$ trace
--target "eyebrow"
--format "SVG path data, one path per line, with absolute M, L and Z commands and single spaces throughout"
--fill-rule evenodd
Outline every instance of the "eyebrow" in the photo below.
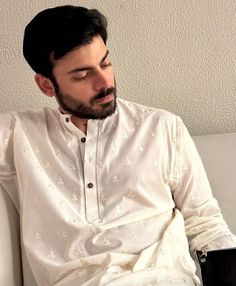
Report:
M 89 66 L 83 66 L 85 67 L 76 68 L 68 72 L 68 74 L 71 74 L 83 71 L 85 71 L 93 69 L 93 67 Z M 109 51 L 108 49 L 100 62 L 101 65 L 107 57 L 109 53 Z

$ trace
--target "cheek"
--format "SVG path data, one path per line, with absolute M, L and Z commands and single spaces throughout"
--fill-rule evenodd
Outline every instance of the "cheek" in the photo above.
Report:
M 60 90 L 64 93 L 70 94 L 76 96 L 77 94 L 77 96 L 81 94 L 85 94 L 89 92 L 89 85 L 85 83 L 79 83 L 75 81 L 67 81 L 69 82 L 64 82 L 64 84 L 60 86 Z
M 70 86 L 70 90 L 68 90 L 68 93 L 73 97 L 76 99 L 80 100 L 85 103 L 88 103 L 92 97 L 93 98 L 96 95 L 94 91 L 91 87 L 91 85 L 85 84 L 82 85 L 84 86 Z

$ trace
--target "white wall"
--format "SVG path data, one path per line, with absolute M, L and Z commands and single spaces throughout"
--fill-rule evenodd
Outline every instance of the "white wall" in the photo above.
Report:
M 37 89 L 33 79 L 34 75 L 23 59 L 22 52 L 22 37 L 25 26 L 35 14 L 46 8 L 64 4 L 75 4 L 99 9 L 108 17 L 110 34 L 108 44 L 116 71 L 118 86 L 118 96 L 144 104 L 169 110 L 181 116 L 190 130 L 192 134 L 205 134 L 210 133 L 236 131 L 236 119 L 235 115 L 236 103 L 236 0 L 230 0 L 96 0 L 73 1 L 37 0 L 2 0 L 0 11 L 1 26 L 0 36 L 0 111 L 21 110 L 30 108 L 38 110 L 44 105 L 53 105 L 53 101 L 42 95 Z

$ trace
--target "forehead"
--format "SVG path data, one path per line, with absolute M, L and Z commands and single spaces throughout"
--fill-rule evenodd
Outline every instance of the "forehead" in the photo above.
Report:
M 62 68 L 70 69 L 77 68 L 85 66 L 91 66 L 95 65 L 99 63 L 106 53 L 107 49 L 105 44 L 102 39 L 101 36 L 97 36 L 92 39 L 91 43 L 84 45 L 69 52 L 60 59 L 55 61 L 54 62 L 54 66 L 53 70 L 55 71 Z

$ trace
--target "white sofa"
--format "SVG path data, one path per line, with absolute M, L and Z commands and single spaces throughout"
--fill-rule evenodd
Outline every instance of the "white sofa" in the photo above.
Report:
M 225 134 L 198 136 L 193 137 L 194 140 L 201 156 L 211 185 L 215 196 L 218 200 L 224 216 L 232 232 L 236 234 L 236 222 L 233 217 L 236 213 L 236 133 Z M 20 250 L 20 242 L 19 235 L 20 231 L 19 226 L 19 217 L 12 203 L 7 194 L 0 192 L 0 215 L 1 219 L 0 230 L 0 286 L 36 286 L 29 267 L 25 258 L 24 253 L 22 254 Z

